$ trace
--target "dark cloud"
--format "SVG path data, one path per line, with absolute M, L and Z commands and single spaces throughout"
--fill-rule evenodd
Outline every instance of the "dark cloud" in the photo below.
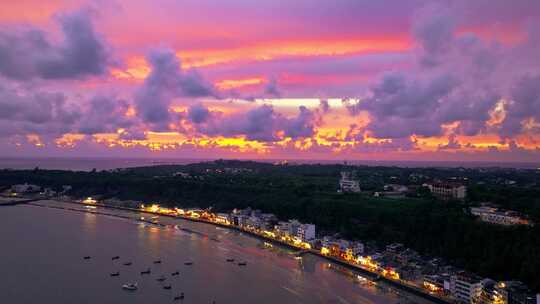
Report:
M 151 66 L 152 71 L 145 80 L 141 88 L 136 92 L 134 100 L 137 109 L 137 113 L 144 122 L 152 124 L 156 130 L 167 130 L 169 123 L 173 121 L 174 115 L 169 112 L 170 107 L 174 98 L 183 97 L 199 97 L 210 96 L 217 97 L 212 86 L 209 84 L 194 70 L 184 71 L 181 68 L 180 62 L 175 53 L 169 49 L 156 49 L 148 54 L 147 60 Z
M 68 104 L 64 95 L 59 93 L 38 92 L 34 93 L 21 91 L 0 86 L 0 121 L 5 122 L 5 125 L 9 125 L 9 132 L 4 130 L 4 135 L 15 134 L 37 133 L 40 134 L 59 134 L 70 131 L 72 127 L 82 114 L 78 107 Z
M 304 138 L 313 136 L 315 132 L 315 125 L 317 121 L 316 113 L 315 113 L 304 106 L 300 106 L 298 116 L 288 119 L 283 118 L 284 122 L 284 131 L 286 137 L 297 138 Z
M 275 111 L 271 105 L 265 104 L 245 112 L 225 116 L 220 113 L 212 113 L 206 114 L 205 123 L 195 126 L 198 132 L 211 136 L 221 135 L 222 136 L 237 136 L 244 135 L 249 140 L 253 140 L 267 142 L 279 141 L 285 137 L 289 137 L 294 139 L 310 137 L 315 133 L 315 129 L 319 124 L 317 114 L 303 106 L 299 106 L 299 112 L 297 116 L 289 118 Z M 206 112 L 197 105 L 197 111 L 201 113 Z
M 279 88 L 277 79 L 275 77 L 271 77 L 267 82 L 264 89 L 264 95 L 271 97 L 278 98 L 279 98 L 283 95 L 282 94 Z
M 124 100 L 115 98 L 114 96 L 95 96 L 89 100 L 84 111 L 84 115 L 82 116 L 78 125 L 78 132 L 84 134 L 109 133 L 116 133 L 119 128 L 129 128 L 135 123 L 134 119 L 126 116 L 129 106 L 128 102 Z
M 470 136 L 497 131 L 502 136 L 512 136 L 524 131 L 524 121 L 532 119 L 540 121 L 540 108 L 538 84 L 540 80 L 540 37 L 534 29 L 530 33 L 528 39 L 512 47 L 503 46 L 495 41 L 487 41 L 471 33 L 457 33 L 460 19 L 455 17 L 457 6 L 452 8 L 436 5 L 422 9 L 415 17 L 413 32 L 418 44 L 417 54 L 419 59 L 418 64 L 403 72 L 386 72 L 370 87 L 365 97 L 354 103 L 344 102 L 351 114 L 356 115 L 363 111 L 369 112 L 370 121 L 365 130 L 380 138 L 405 138 L 412 135 L 427 136 L 441 136 L 444 132 L 443 125 L 458 123 L 452 132 Z M 506 116 L 502 124 L 494 126 L 486 123 L 500 101 L 505 99 L 504 108 Z
M 462 146 L 458 141 L 455 134 L 452 134 L 448 136 L 448 143 L 444 145 L 440 144 L 438 147 L 438 150 L 445 150 L 460 149 Z
M 76 78 L 105 74 L 109 61 L 107 47 L 101 38 L 94 31 L 89 13 L 85 11 L 80 11 L 59 16 L 58 21 L 65 39 L 58 46 L 51 43 L 46 33 L 38 29 L 29 29 L 23 30 L 6 28 L 0 31 L 0 73 L 6 77 L 21 80 L 35 78 L 53 79 Z
M 371 96 L 348 106 L 349 111 L 354 115 L 362 111 L 368 111 L 373 118 L 367 126 L 367 130 L 371 131 L 375 136 L 383 138 L 394 138 L 408 136 L 412 134 L 428 136 L 438 135 L 441 131 L 440 125 L 431 116 L 441 103 L 441 99 L 449 94 L 456 84 L 456 80 L 450 74 L 442 74 L 424 78 L 414 78 L 402 73 L 393 72 L 385 74 L 380 81 L 371 88 Z
M 438 64 L 442 57 L 450 50 L 454 36 L 454 32 L 456 28 L 456 22 L 452 14 L 449 12 L 450 8 L 439 4 L 432 4 L 421 9 L 415 14 L 413 26 L 413 33 L 418 42 L 419 42 L 423 52 L 421 62 L 429 66 Z
M 328 101 L 329 100 L 324 99 L 322 99 L 321 98 L 319 107 L 323 113 L 328 113 L 330 111 L 330 107 Z
M 143 140 L 147 139 L 147 135 L 145 131 L 142 129 L 138 127 L 133 127 L 126 129 L 119 133 L 119 139 L 127 141 L 139 140 Z
M 200 103 L 198 103 L 189 107 L 187 115 L 191 122 L 196 123 L 202 123 L 206 121 L 210 116 L 210 110 Z
M 525 75 L 518 80 L 512 88 L 511 91 L 512 100 L 506 105 L 506 116 L 502 126 L 501 133 L 506 137 L 513 136 L 525 130 L 522 122 L 528 118 L 533 118 L 536 122 L 540 122 L 540 74 L 535 75 Z M 534 131 L 539 132 L 538 128 Z

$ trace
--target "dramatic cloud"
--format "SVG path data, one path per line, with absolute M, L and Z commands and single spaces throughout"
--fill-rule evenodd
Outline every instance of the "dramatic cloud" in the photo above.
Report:
M 43 134 L 61 134 L 70 131 L 73 125 L 81 115 L 79 109 L 75 106 L 67 104 L 65 96 L 59 93 L 50 93 L 44 92 L 30 93 L 26 92 L 22 93 L 14 89 L 10 89 L 0 86 L 0 121 L 3 125 L 2 135 L 8 135 L 34 133 Z
M 519 134 L 525 130 L 524 121 L 533 119 L 537 122 L 540 117 L 538 99 L 539 94 L 538 83 L 540 72 L 540 61 L 532 62 L 530 58 L 538 55 L 528 53 L 524 56 L 517 55 L 531 50 L 538 40 L 531 32 L 527 39 L 514 47 L 504 47 L 500 43 L 486 41 L 472 33 L 457 33 L 457 20 L 454 9 L 438 5 L 422 9 L 415 17 L 413 32 L 418 44 L 418 64 L 409 71 L 394 71 L 383 74 L 381 78 L 371 86 L 368 94 L 357 103 L 347 105 L 351 114 L 356 115 L 364 111 L 370 114 L 370 122 L 365 129 L 378 138 L 406 138 L 412 135 L 429 137 L 442 135 L 446 132 L 443 126 L 458 123 L 453 131 L 463 135 L 474 136 L 482 133 L 497 132 L 503 136 Z M 506 100 L 500 110 L 503 121 L 488 123 L 501 100 Z
M 199 97 L 212 96 L 216 97 L 213 87 L 209 84 L 194 70 L 185 71 L 181 69 L 180 61 L 172 50 L 168 49 L 157 49 L 149 53 L 146 59 L 151 66 L 152 71 L 145 80 L 141 88 L 136 92 L 134 100 L 138 114 L 144 122 L 152 124 L 156 130 L 168 130 L 168 124 L 173 121 L 174 116 L 170 111 L 170 107 L 174 98 L 183 97 Z
M 452 134 L 448 136 L 448 143 L 444 145 L 439 145 L 438 149 L 441 150 L 445 150 L 449 149 L 449 150 L 453 149 L 457 149 L 461 148 L 461 144 L 458 141 L 455 134 Z
M 95 96 L 89 100 L 85 110 L 84 115 L 81 119 L 78 126 L 78 132 L 84 134 L 109 133 L 116 133 L 119 128 L 129 128 L 135 123 L 133 118 L 127 117 L 126 114 L 129 108 L 129 104 L 125 100 L 117 99 L 113 97 L 105 96 Z
M 201 123 L 206 121 L 210 116 L 210 111 L 205 106 L 200 103 L 199 103 L 192 105 L 188 110 L 188 118 L 194 123 Z
M 533 119 L 536 124 L 532 126 L 535 129 L 529 130 L 537 134 L 540 130 L 540 72 L 533 76 L 529 75 L 525 75 L 516 82 L 511 91 L 512 100 L 507 105 L 506 115 L 502 127 L 502 132 L 504 136 L 512 136 L 521 132 L 525 129 L 524 120 L 528 119 Z
M 311 137 L 315 132 L 315 127 L 318 125 L 317 114 L 303 106 L 299 106 L 299 112 L 297 116 L 289 118 L 275 111 L 271 105 L 263 104 L 244 113 L 237 113 L 227 116 L 216 113 L 211 116 L 200 106 L 196 106 L 195 111 L 198 113 L 205 113 L 205 124 L 197 125 L 197 131 L 207 135 L 213 136 L 217 135 L 224 136 L 244 136 L 249 140 L 253 140 L 265 142 L 271 142 L 280 140 L 286 137 L 294 138 L 292 139 Z M 194 111 L 192 106 L 190 113 Z M 193 115 L 189 114 L 190 118 Z
M 36 77 L 47 79 L 78 78 L 106 73 L 109 61 L 107 47 L 99 36 L 94 31 L 90 17 L 86 11 L 80 11 L 59 16 L 58 19 L 64 38 L 63 42 L 58 44 L 53 43 L 45 32 L 35 28 L 24 30 L 6 27 L 0 33 L 0 74 L 10 78 L 19 79 L 28 79 Z
M 28 0 L 21 4 L 5 5 L 8 13 L 0 15 L 0 145 L 34 152 L 45 147 L 58 146 L 79 153 L 85 149 L 91 154 L 101 149 L 122 156 L 123 148 L 133 153 L 170 150 L 170 155 L 236 155 L 240 152 L 255 156 L 309 158 L 314 152 L 318 157 L 355 158 L 367 156 L 374 158 L 400 154 L 404 158 L 419 158 L 420 152 L 458 159 L 474 152 L 476 157 L 538 159 L 540 152 L 540 1 L 528 0 L 512 3 L 502 0 L 452 1 L 382 0 L 367 4 L 360 1 L 347 0 L 314 6 L 313 1 L 299 0 L 290 5 L 269 0 L 258 1 L 256 7 L 247 6 L 241 1 L 225 4 L 205 0 L 168 3 L 168 13 L 164 15 L 161 3 L 128 3 L 119 10 L 108 5 L 87 4 L 94 10 L 76 10 L 73 3 L 56 2 L 45 5 L 35 0 Z M 275 22 L 275 11 L 280 11 L 280 23 Z M 141 28 L 139 20 L 151 20 Z

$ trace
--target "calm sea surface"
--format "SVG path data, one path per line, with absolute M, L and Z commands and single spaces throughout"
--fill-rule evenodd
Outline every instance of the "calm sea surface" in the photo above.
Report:
M 183 303 L 281 303 L 428 303 L 378 283 L 366 282 L 354 274 L 309 254 L 298 260 L 290 250 L 266 244 L 262 241 L 238 232 L 210 225 L 169 218 L 159 218 L 159 222 L 168 226 L 160 227 L 138 221 L 139 217 L 148 215 L 116 210 L 96 210 L 129 218 L 50 208 L 57 207 L 84 210 L 82 206 L 49 201 L 40 201 L 41 206 L 22 205 L 11 207 L 0 207 L 0 303 Z M 121 285 L 128 282 L 138 282 L 139 290 L 132 292 L 122 290 Z M 227 257 L 247 262 L 247 266 L 226 262 Z M 181 292 L 186 293 L 183 302 L 172 299 Z M 151 275 L 140 275 L 145 268 L 151 268 Z M 155 280 L 162 275 L 167 279 L 163 283 Z M 111 277 L 110 273 L 119 271 L 119 277 Z M 193 261 L 192 267 L 183 264 L 187 261 Z M 180 276 L 170 276 L 178 269 Z M 128 261 L 133 263 L 130 267 L 122 264 Z M 86 255 L 91 256 L 91 260 L 82 260 Z M 110 259 L 118 254 L 121 258 L 117 260 Z M 170 283 L 171 290 L 162 289 Z M 162 264 L 153 264 L 158 259 L 162 260 Z

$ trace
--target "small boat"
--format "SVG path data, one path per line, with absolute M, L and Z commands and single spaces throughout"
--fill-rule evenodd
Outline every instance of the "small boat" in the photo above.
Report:
M 166 285 L 162 287 L 164 288 L 163 289 L 169 290 L 173 287 L 170 285 Z
M 119 256 L 115 256 L 111 258 L 112 260 L 116 260 L 120 258 Z
M 229 258 L 225 260 L 228 262 L 234 262 L 235 259 L 233 258 Z
M 247 262 L 240 262 L 239 261 L 238 266 L 246 266 L 247 264 Z
M 123 289 L 130 290 L 136 290 L 138 289 L 138 285 L 135 281 L 135 283 L 127 283 L 122 286 Z
M 179 295 L 174 297 L 175 302 L 177 300 L 183 300 L 184 298 L 184 294 L 183 292 Z
M 113 277 L 119 276 L 121 274 L 118 272 L 113 272 L 115 273 L 111 273 L 110 276 Z
M 184 265 L 189 265 L 187 266 L 193 265 L 193 262 L 185 262 Z
M 140 272 L 141 275 L 147 274 L 150 274 L 151 272 L 151 270 L 149 269 L 145 270 Z
M 127 262 L 123 263 L 124 266 L 128 266 L 132 265 L 132 262 Z
M 178 276 L 180 274 L 179 271 L 174 271 L 176 272 L 171 273 L 171 276 Z
M 155 259 L 154 264 L 161 264 L 161 260 L 156 260 Z
M 174 297 L 175 302 L 176 301 L 185 299 L 184 298 L 184 294 L 181 294 L 181 295 Z
M 91 259 L 91 257 L 89 256 L 84 256 L 83 259 L 86 260 Z
M 162 275 L 163 276 L 161 276 L 155 280 L 158 280 L 156 281 L 162 282 L 166 280 L 166 277 Z

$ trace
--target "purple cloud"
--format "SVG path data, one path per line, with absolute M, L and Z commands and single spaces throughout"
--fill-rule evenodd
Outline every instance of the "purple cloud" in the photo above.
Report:
M 315 133 L 315 129 L 319 122 L 317 113 L 308 109 L 304 106 L 300 106 L 298 115 L 294 117 L 289 118 L 275 111 L 271 105 L 264 104 L 245 112 L 225 116 L 220 113 L 215 113 L 205 114 L 204 124 L 198 124 L 196 127 L 197 131 L 203 134 L 211 136 L 237 136 L 244 135 L 249 140 L 268 142 L 278 141 L 282 139 L 280 132 L 285 137 L 289 137 L 294 139 L 310 137 Z M 201 113 L 207 112 L 200 106 L 196 106 L 196 112 Z M 190 112 L 194 111 L 192 106 Z
M 197 124 L 205 122 L 210 116 L 210 110 L 200 103 L 198 103 L 189 107 L 188 111 L 188 115 L 187 115 L 190 121 Z
M 126 117 L 126 112 L 128 111 L 129 105 L 127 101 L 108 96 L 95 96 L 89 100 L 84 111 L 84 114 L 81 118 L 78 124 L 78 132 L 84 134 L 109 133 L 116 133 L 119 128 L 130 128 L 137 122 L 132 118 Z
M 18 90 L 10 89 L 0 85 L 0 121 L 4 122 L 5 128 L 2 133 L 5 136 L 19 134 L 35 133 L 40 134 L 54 134 L 58 135 L 70 131 L 72 127 L 81 115 L 80 110 L 75 106 L 68 104 L 64 95 L 60 93 L 37 92 L 35 93 Z
M 199 97 L 212 96 L 216 97 L 213 87 L 209 84 L 194 70 L 184 71 L 181 69 L 180 62 L 175 53 L 169 49 L 156 49 L 148 54 L 147 59 L 151 66 L 152 70 L 145 80 L 143 85 L 138 90 L 135 95 L 134 101 L 138 114 L 144 122 L 152 124 L 156 130 L 167 130 L 169 123 L 173 121 L 174 115 L 169 112 L 170 107 L 174 98 L 181 97 Z
M 88 11 L 78 11 L 73 13 L 59 16 L 58 20 L 64 37 L 63 43 L 54 46 L 49 40 L 46 33 L 38 29 L 33 28 L 23 31 L 12 29 L 5 29 L 0 32 L 0 74 L 6 77 L 20 80 L 34 78 L 55 79 L 78 78 L 105 74 L 109 61 L 108 47 L 94 30 Z
M 490 132 L 499 132 L 500 136 L 515 135 L 524 131 L 523 122 L 528 119 L 540 120 L 539 91 L 536 84 L 540 81 L 540 61 L 534 61 L 530 58 L 540 58 L 530 51 L 534 49 L 540 50 L 539 36 L 531 32 L 528 39 L 513 47 L 506 47 L 496 42 L 486 41 L 471 33 L 457 34 L 458 20 L 455 8 L 442 8 L 438 6 L 429 6 L 416 14 L 413 29 L 414 36 L 417 40 L 419 47 L 416 51 L 419 60 L 417 65 L 408 71 L 386 72 L 370 87 L 367 95 L 355 104 L 346 104 L 351 114 L 356 115 L 363 111 L 369 112 L 371 119 L 365 130 L 380 138 L 405 138 L 412 135 L 427 136 L 443 136 L 443 125 L 458 122 L 454 133 L 472 136 Z M 506 100 L 504 109 L 506 116 L 502 124 L 496 127 L 485 124 L 490 118 L 490 114 L 501 100 Z

